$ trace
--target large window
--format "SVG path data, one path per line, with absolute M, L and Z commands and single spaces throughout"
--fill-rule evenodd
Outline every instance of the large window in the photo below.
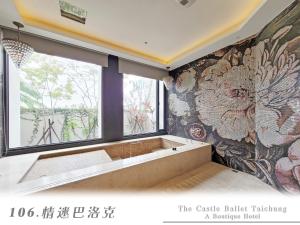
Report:
M 142 134 L 153 133 L 158 131 L 158 129 L 163 129 L 164 114 L 163 113 L 164 109 L 163 100 L 164 99 L 163 92 L 163 86 L 158 86 L 157 80 L 146 78 L 141 77 L 133 75 L 124 74 L 123 79 L 123 102 L 124 134 L 125 136 Z
M 123 99 L 124 103 L 124 135 L 132 135 L 144 133 L 150 133 L 156 131 L 156 93 L 156 81 L 152 79 L 145 78 L 132 75 L 128 75 L 124 74 L 123 79 L 123 91 L 124 95 Z
M 74 60 L 53 56 L 38 53 L 34 53 L 29 61 L 21 70 L 17 70 L 11 60 L 9 60 L 9 148 L 41 145 L 92 139 L 101 138 L 101 74 L 102 70 L 101 66 Z
M 162 81 L 129 74 L 119 73 L 118 58 L 114 56 L 107 56 L 108 63 L 102 63 L 103 66 L 67 58 L 34 52 L 28 62 L 18 70 L 7 53 L 4 58 L 5 64 L 4 128 L 5 132 L 4 138 L 7 155 L 19 154 L 59 149 L 139 137 L 166 134 L 165 127 L 165 89 Z

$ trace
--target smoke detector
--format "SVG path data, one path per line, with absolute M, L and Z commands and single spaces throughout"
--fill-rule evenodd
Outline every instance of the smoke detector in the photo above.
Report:
M 195 3 L 196 0 L 176 0 L 179 4 L 185 7 L 189 7 L 194 3 Z

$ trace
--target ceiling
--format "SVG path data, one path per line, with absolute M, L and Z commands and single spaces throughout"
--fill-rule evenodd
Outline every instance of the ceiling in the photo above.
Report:
M 175 0 L 66 0 L 67 2 L 87 10 L 87 19 L 85 25 L 60 16 L 59 0 L 0 0 L 0 25 L 11 26 L 13 20 L 21 21 L 26 25 L 25 30 L 30 32 L 79 45 L 140 62 L 163 68 L 169 67 L 172 69 L 254 34 L 261 29 L 294 0 L 196 0 L 194 4 L 187 8 L 182 6 Z

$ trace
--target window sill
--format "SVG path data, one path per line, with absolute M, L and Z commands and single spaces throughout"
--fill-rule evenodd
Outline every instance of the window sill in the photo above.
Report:
M 4 156 L 11 156 L 25 154 L 41 152 L 47 151 L 60 150 L 75 147 L 85 146 L 89 145 L 105 143 L 109 143 L 110 142 L 103 139 L 90 139 L 92 140 L 88 140 L 69 142 L 52 144 L 35 146 L 23 147 L 14 148 L 8 149 L 7 154 Z M 125 136 L 121 139 L 119 141 L 123 140 L 127 140 L 140 138 L 158 136 L 167 134 L 167 130 L 160 130 L 160 131 L 152 133 L 141 134 L 133 135 L 129 135 Z

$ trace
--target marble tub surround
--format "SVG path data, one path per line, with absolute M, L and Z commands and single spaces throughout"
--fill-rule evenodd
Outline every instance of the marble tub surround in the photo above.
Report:
M 39 159 L 35 162 L 29 171 L 28 171 L 20 182 L 23 182 L 36 179 L 45 176 L 50 176 L 70 171 L 75 170 L 86 168 L 95 165 L 111 162 L 112 160 L 107 153 L 103 150 L 98 150 L 96 151 L 88 152 L 84 153 L 67 155 L 66 156 L 54 157 Z
M 127 141 L 128 142 L 117 143 L 112 145 L 102 146 L 105 150 L 113 160 L 124 159 L 130 157 L 141 155 L 149 153 L 174 147 L 178 147 L 183 145 L 182 143 L 178 143 L 178 142 L 162 138 L 152 138 L 148 139 L 143 139 Z
M 169 135 L 116 142 L 68 149 L 44 153 L 23 155 L 27 157 L 31 155 L 37 160 L 29 162 L 22 168 L 26 171 L 21 178 L 16 180 L 3 190 L 11 193 L 25 195 L 40 192 L 62 192 L 67 191 L 84 192 L 110 190 L 133 190 L 146 189 L 164 181 L 185 173 L 196 168 L 205 163 L 211 161 L 211 148 L 210 144 L 205 143 Z M 102 153 L 103 149 L 111 160 L 96 165 L 92 165 L 88 167 L 62 172 L 58 169 L 58 174 L 51 174 L 34 179 L 26 179 L 26 175 L 30 175 L 30 171 L 38 161 L 54 159 L 57 158 L 62 163 L 64 157 L 80 154 L 92 153 L 99 151 Z M 131 158 L 127 153 L 124 149 L 131 150 Z M 141 142 L 146 144 L 140 150 Z M 171 149 L 176 146 L 176 151 Z M 54 161 L 49 164 L 55 165 Z M 131 145 L 134 144 L 130 148 L 126 148 Z M 51 167 L 46 169 L 51 171 Z M 73 161 L 75 157 L 71 157 Z M 13 164 L 16 165 L 16 160 Z
M 208 193 L 235 193 L 256 193 L 281 194 L 280 192 L 256 178 L 256 177 L 243 172 L 237 171 L 219 164 L 212 162 L 208 162 L 195 169 L 184 174 L 163 182 L 157 185 L 150 189 L 150 191 L 169 192 L 185 192 Z
M 36 154 L 32 154 L 20 155 L 12 157 L 8 157 L 2 158 L 0 160 L 0 191 L 4 191 L 7 190 L 18 183 L 24 177 L 27 172 L 31 167 L 39 158 L 39 154 L 37 152 Z

